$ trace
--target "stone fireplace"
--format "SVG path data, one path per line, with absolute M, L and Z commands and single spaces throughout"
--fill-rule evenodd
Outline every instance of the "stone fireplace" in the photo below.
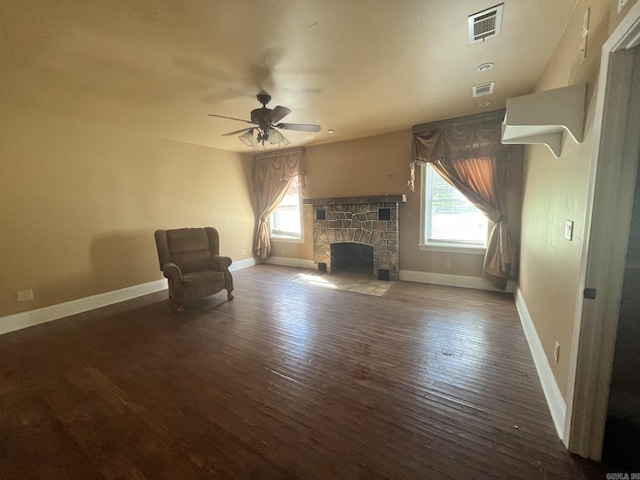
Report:
M 396 281 L 399 275 L 398 257 L 399 251 L 399 205 L 406 202 L 406 195 L 400 194 L 375 196 L 307 199 L 303 203 L 313 205 L 313 236 L 314 262 L 316 270 L 329 272 L 344 270 L 352 267 L 366 271 L 375 278 Z M 361 244 L 372 248 L 359 248 Z M 372 263 L 372 272 L 367 266 Z M 371 255 L 370 261 L 365 255 Z

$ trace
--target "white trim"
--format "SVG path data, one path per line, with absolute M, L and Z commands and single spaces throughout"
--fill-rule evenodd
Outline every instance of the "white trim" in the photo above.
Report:
M 497 289 L 489 282 L 481 277 L 458 275 L 416 271 L 400 270 L 399 275 L 400 280 L 449 286 L 504 292 L 505 291 Z M 506 292 L 513 293 L 515 285 L 513 281 L 508 281 Z
M 308 268 L 312 269 L 315 268 L 315 264 L 313 260 L 288 257 L 269 256 L 263 263 L 278 265 L 295 267 Z
M 273 244 L 273 242 L 292 243 L 304 243 L 305 241 L 306 240 L 302 237 L 282 236 L 270 236 L 270 240 Z
M 486 247 L 482 246 L 477 247 L 466 244 L 430 243 L 417 245 L 420 251 L 431 251 L 445 253 L 480 255 L 485 255 L 486 251 Z
M 36 325 L 109 305 L 138 297 L 168 288 L 166 279 L 162 279 L 117 290 L 78 299 L 63 303 L 6 316 L 0 318 L 0 334 L 6 333 Z
M 640 19 L 637 13 L 632 10 L 622 21 L 614 33 L 611 37 L 614 43 L 610 48 L 610 52 L 614 53 L 621 50 L 634 48 L 640 44 Z M 614 35 L 620 32 L 624 32 L 623 35 Z M 609 48 L 609 41 L 606 46 Z M 633 8 L 638 9 L 635 5 Z
M 521 292 L 517 286 L 514 294 L 516 306 L 521 322 L 534 362 L 558 436 L 562 441 L 565 426 L 566 408 L 566 403 L 560 391 L 537 333 L 536 329 L 528 310 Z
M 237 261 L 233 261 L 233 262 L 229 268 L 230 271 L 234 271 L 246 268 L 253 266 L 257 263 L 255 258 L 248 258 L 241 260 Z

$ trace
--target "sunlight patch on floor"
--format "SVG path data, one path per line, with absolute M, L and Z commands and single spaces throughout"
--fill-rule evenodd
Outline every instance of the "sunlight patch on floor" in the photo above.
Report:
M 383 296 L 386 291 L 396 282 L 378 280 L 361 274 L 343 273 L 335 274 L 321 273 L 313 271 L 298 275 L 289 281 L 293 283 L 317 287 L 334 289 L 377 296 Z

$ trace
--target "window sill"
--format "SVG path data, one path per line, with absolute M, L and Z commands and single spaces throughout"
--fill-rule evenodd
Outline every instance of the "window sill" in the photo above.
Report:
M 273 242 L 295 243 L 303 243 L 305 242 L 304 238 L 296 237 L 274 236 L 270 236 L 270 240 Z
M 486 247 L 478 247 L 466 245 L 462 245 L 441 243 L 431 243 L 429 244 L 419 244 L 418 246 L 421 251 L 431 251 L 445 253 L 467 254 L 480 255 L 484 255 L 486 251 Z

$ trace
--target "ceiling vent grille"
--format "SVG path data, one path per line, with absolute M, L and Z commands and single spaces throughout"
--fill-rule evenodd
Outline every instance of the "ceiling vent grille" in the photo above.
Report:
M 497 35 L 500 33 L 502 20 L 503 4 L 501 4 L 471 15 L 468 20 L 469 24 L 469 43 L 471 44 L 484 41 L 486 39 Z
M 473 97 L 478 97 L 493 94 L 495 82 L 489 82 L 482 84 L 476 85 L 472 87 Z

